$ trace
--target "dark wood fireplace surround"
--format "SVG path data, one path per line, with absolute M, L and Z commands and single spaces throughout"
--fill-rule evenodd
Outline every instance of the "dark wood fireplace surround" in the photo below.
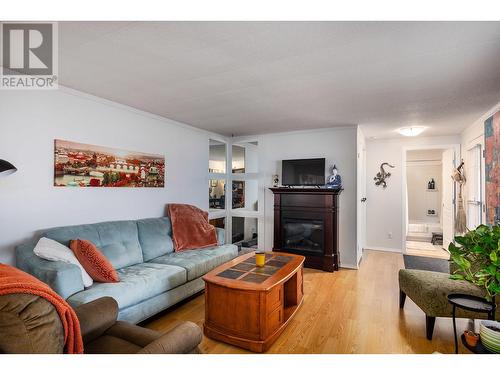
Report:
M 290 188 L 281 187 L 277 188 L 270 188 L 274 195 L 274 244 L 273 251 L 293 253 L 306 256 L 305 265 L 307 267 L 332 272 L 339 269 L 339 195 L 343 189 L 311 188 Z M 284 223 L 287 219 L 297 221 L 304 220 L 304 222 L 311 221 L 322 221 L 323 225 L 323 235 L 321 252 L 316 251 L 292 249 L 288 248 L 284 242 Z

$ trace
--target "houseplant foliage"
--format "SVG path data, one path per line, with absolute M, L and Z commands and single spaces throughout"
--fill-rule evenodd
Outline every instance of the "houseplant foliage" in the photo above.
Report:
M 450 244 L 448 248 L 451 254 L 451 259 L 459 268 L 451 275 L 451 279 L 466 280 L 486 290 L 486 297 L 489 301 L 498 294 L 500 294 L 500 223 L 490 227 L 485 225 L 481 225 L 474 230 L 468 232 L 462 236 L 455 237 L 456 244 Z

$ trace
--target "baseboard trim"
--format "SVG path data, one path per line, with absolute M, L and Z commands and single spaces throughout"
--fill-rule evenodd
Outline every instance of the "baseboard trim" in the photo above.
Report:
M 339 266 L 340 268 L 349 269 L 357 269 L 355 270 L 359 269 L 359 267 L 355 265 L 351 264 L 345 264 L 341 263 Z
M 402 250 L 400 249 L 383 247 L 367 246 L 363 249 L 366 250 L 370 250 L 387 252 L 402 253 Z

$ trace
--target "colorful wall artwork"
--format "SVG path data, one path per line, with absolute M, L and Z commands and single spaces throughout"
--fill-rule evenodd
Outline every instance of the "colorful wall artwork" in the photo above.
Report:
M 493 224 L 500 221 L 500 111 L 499 111 L 485 121 L 485 159 L 486 181 L 486 220 L 488 224 Z
M 63 187 L 155 187 L 160 188 L 165 186 L 165 156 L 116 149 L 107 147 L 85 144 L 62 140 L 55 140 L 54 155 L 54 186 Z

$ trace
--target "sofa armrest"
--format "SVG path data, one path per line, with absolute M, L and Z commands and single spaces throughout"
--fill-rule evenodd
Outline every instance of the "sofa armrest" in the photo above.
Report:
M 33 251 L 36 245 L 36 242 L 17 246 L 15 251 L 16 257 L 16 266 L 20 269 L 34 276 L 47 284 L 58 294 L 65 299 L 78 292 L 84 290 L 84 287 L 80 268 L 76 265 L 58 261 L 48 261 L 37 256 Z
M 170 331 L 140 350 L 137 354 L 186 354 L 196 352 L 199 345 L 202 339 L 202 332 L 199 326 L 192 322 L 183 322 Z
M 80 305 L 75 308 L 75 311 L 79 319 L 81 332 L 84 343 L 90 342 L 98 338 L 107 330 L 115 324 L 118 314 L 118 303 L 111 297 L 102 297 L 93 301 Z
M 216 228 L 217 234 L 217 241 L 219 246 L 221 246 L 225 244 L 225 229 L 223 228 Z

